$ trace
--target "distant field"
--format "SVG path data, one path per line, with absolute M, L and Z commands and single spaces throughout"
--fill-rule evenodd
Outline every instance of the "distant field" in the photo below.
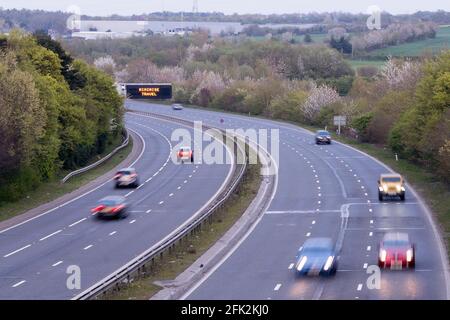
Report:
M 327 34 L 311 34 L 311 37 L 313 41 L 313 43 L 323 43 L 327 36 Z M 300 35 L 302 36 L 294 36 L 294 38 L 296 41 L 297 42 L 302 42 L 303 44 L 304 39 L 304 35 Z M 252 39 L 257 40 L 263 40 L 267 38 L 264 36 L 253 36 Z M 282 36 L 273 36 L 276 38 L 280 38 Z
M 357 68 L 362 67 L 371 66 L 375 67 L 380 68 L 385 64 L 385 61 L 381 60 L 355 60 L 347 59 L 347 60 L 352 67 L 352 68 L 356 70 Z
M 381 56 L 385 57 L 390 55 L 396 57 L 414 57 L 419 56 L 423 54 L 430 53 L 435 54 L 444 49 L 450 49 L 450 26 L 442 26 L 437 33 L 436 38 L 404 44 L 396 46 L 393 46 L 381 49 L 375 50 L 370 53 L 371 56 Z

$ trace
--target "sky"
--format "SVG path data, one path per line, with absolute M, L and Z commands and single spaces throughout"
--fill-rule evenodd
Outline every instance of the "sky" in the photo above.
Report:
M 370 6 L 376 5 L 383 10 L 394 14 L 405 13 L 412 13 L 420 10 L 425 11 L 435 11 L 439 9 L 450 11 L 450 1 L 446 0 L 361 0 L 311 0 L 307 1 L 293 0 L 198 0 L 199 12 L 206 12 L 216 11 L 228 14 L 237 13 L 257 13 L 268 14 L 322 12 L 328 12 L 339 11 L 357 13 L 366 13 Z M 82 14 L 104 16 L 114 14 L 127 15 L 161 11 L 182 11 L 191 12 L 193 7 L 193 0 L 32 0 L 0 0 L 0 6 L 5 9 L 18 8 L 41 9 L 51 11 L 68 11 L 68 7 L 75 6 L 80 8 Z

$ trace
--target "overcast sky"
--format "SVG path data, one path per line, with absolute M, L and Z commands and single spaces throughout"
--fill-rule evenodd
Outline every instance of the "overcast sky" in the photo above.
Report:
M 403 13 L 412 13 L 421 10 L 435 11 L 439 9 L 450 11 L 450 1 L 446 0 L 363 0 L 311 0 L 307 1 L 295 0 L 198 0 L 200 11 L 204 12 L 217 11 L 229 14 L 234 13 L 306 13 L 314 11 L 321 12 L 343 11 L 357 13 L 361 12 L 366 13 L 368 6 L 376 5 L 383 10 L 394 14 Z M 65 11 L 72 5 L 78 6 L 83 14 L 104 16 L 114 14 L 128 15 L 166 10 L 171 11 L 192 11 L 193 5 L 193 0 L 32 0 L 0 0 L 0 7 L 7 8 L 21 8 L 40 9 L 52 11 L 60 10 Z

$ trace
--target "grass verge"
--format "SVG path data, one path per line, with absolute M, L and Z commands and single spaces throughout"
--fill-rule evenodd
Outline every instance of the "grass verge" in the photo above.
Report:
M 132 149 L 133 143 L 131 138 L 129 145 L 125 148 L 121 150 L 103 164 L 96 168 L 74 177 L 68 180 L 65 184 L 61 184 L 60 180 L 70 172 L 61 172 L 61 174 L 53 180 L 42 184 L 37 188 L 27 193 L 21 200 L 11 203 L 0 203 L 0 221 L 3 221 L 23 213 L 29 210 L 54 200 L 66 194 L 71 192 L 92 181 L 111 170 L 124 160 L 128 156 Z M 94 162 L 111 152 L 117 145 L 111 145 L 104 153 L 92 161 Z
M 153 283 L 157 281 L 173 280 L 191 265 L 226 233 L 243 214 L 257 194 L 259 189 L 261 179 L 259 165 L 249 165 L 246 174 L 238 192 L 232 195 L 225 206 L 214 215 L 211 223 L 205 223 L 200 232 L 186 239 L 181 245 L 177 245 L 171 253 L 166 253 L 161 260 L 158 259 L 150 272 L 144 277 L 137 279 L 130 284 L 119 291 L 113 292 L 103 297 L 104 300 L 147 300 L 163 288 Z

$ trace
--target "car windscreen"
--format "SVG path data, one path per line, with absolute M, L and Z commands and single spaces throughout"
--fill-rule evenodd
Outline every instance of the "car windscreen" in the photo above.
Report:
M 115 206 L 119 204 L 121 202 L 118 200 L 106 199 L 108 200 L 104 200 L 100 201 L 100 204 L 108 207 L 113 206 Z
M 403 247 L 408 245 L 408 243 L 407 241 L 399 240 L 387 240 L 389 241 L 384 241 L 384 246 L 389 247 Z
M 318 132 L 318 135 L 323 136 L 329 136 L 330 135 L 329 132 L 321 131 L 323 132 Z
M 385 182 L 392 183 L 401 182 L 401 178 L 397 177 L 386 177 L 382 179 L 384 183 Z
M 126 175 L 130 175 L 133 174 L 129 171 L 121 171 L 119 172 L 117 173 L 119 174 Z

